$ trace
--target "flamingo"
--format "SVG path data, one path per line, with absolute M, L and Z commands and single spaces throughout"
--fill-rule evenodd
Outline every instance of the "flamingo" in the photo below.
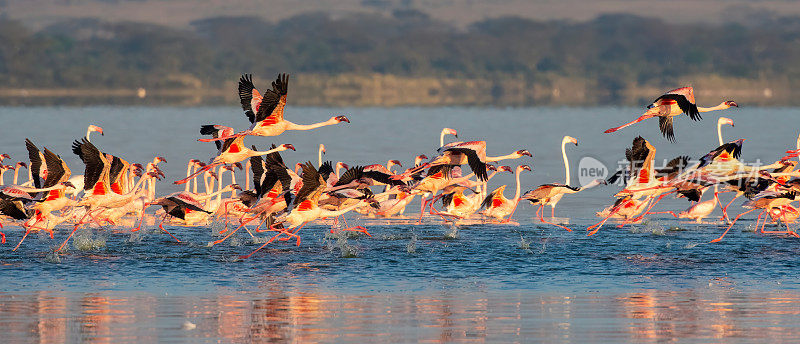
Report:
M 30 188 L 14 185 L 10 185 L 0 186 L 0 214 L 5 215 L 17 220 L 26 220 L 30 218 L 34 215 L 34 211 L 25 207 L 25 203 L 37 201 L 31 194 L 42 192 L 48 192 L 54 190 L 61 189 L 72 185 L 68 182 L 62 182 L 60 184 L 45 188 Z M 5 244 L 5 234 L 0 231 L 0 244 Z M 0 228 L 2 228 L 1 223 Z
M 714 107 L 698 107 L 695 103 L 695 99 L 692 87 L 684 87 L 672 90 L 657 98 L 653 103 L 648 106 L 647 112 L 635 120 L 620 126 L 606 130 L 605 133 L 611 133 L 649 118 L 655 117 L 659 117 L 659 128 L 663 135 L 671 142 L 675 143 L 675 138 L 673 130 L 673 118 L 682 114 L 686 114 L 693 120 L 698 121 L 702 119 L 700 113 L 727 109 L 731 107 L 738 107 L 737 103 L 733 101 L 725 101 Z
M 253 156 L 260 156 L 269 154 L 275 152 L 284 151 L 288 149 L 295 150 L 294 146 L 290 144 L 283 144 L 273 149 L 266 151 L 254 151 L 244 146 L 243 142 L 244 136 L 237 136 L 225 140 L 224 144 L 217 143 L 219 150 L 217 155 L 205 166 L 188 177 L 174 182 L 174 184 L 182 184 L 187 182 L 191 179 L 203 172 L 219 165 L 236 163 Z M 217 125 L 207 125 L 202 127 L 201 134 L 210 135 L 217 137 L 226 133 L 232 133 L 232 129 L 228 127 Z
M 325 126 L 334 125 L 344 122 L 351 123 L 346 116 L 333 116 L 327 121 L 309 125 L 302 125 L 293 123 L 284 119 L 284 113 L 288 84 L 288 74 L 279 74 L 276 80 L 272 83 L 273 89 L 267 89 L 262 96 L 254 86 L 251 74 L 243 74 L 239 82 L 239 95 L 242 107 L 251 124 L 249 129 L 235 135 L 231 133 L 210 139 L 201 139 L 197 141 L 206 142 L 224 140 L 234 137 L 239 137 L 248 135 L 263 136 L 278 136 L 287 130 L 311 130 Z
M 471 141 L 469 142 L 454 142 L 438 148 L 438 155 L 426 163 L 402 174 L 393 176 L 392 179 L 399 180 L 411 174 L 432 166 L 445 165 L 459 165 L 468 164 L 479 180 L 483 181 L 487 179 L 488 175 L 486 171 L 486 163 L 499 161 L 509 159 L 517 159 L 526 156 L 533 157 L 529 151 L 524 149 L 516 151 L 510 154 L 496 157 L 490 157 L 486 155 L 486 141 Z
M 513 214 L 516 205 L 519 201 L 521 188 L 520 179 L 520 175 L 523 170 L 531 171 L 531 168 L 527 165 L 519 165 L 515 170 L 516 187 L 514 196 L 512 199 L 508 199 L 503 195 L 506 185 L 501 186 L 488 194 L 480 205 L 486 209 L 482 212 L 486 216 L 495 218 L 500 223 L 509 223 Z M 509 217 L 505 219 L 507 215 Z
M 325 182 L 310 161 L 302 165 L 302 172 L 301 176 L 303 185 L 292 202 L 292 211 L 281 219 L 281 224 L 286 222 L 289 226 L 286 228 L 278 229 L 275 224 L 271 225 L 269 229 L 280 231 L 264 244 L 249 254 L 239 258 L 243 259 L 247 259 L 262 248 L 276 239 L 281 235 L 285 234 L 289 237 L 293 237 L 297 238 L 297 245 L 300 245 L 300 237 L 296 234 L 303 226 L 309 222 L 322 217 L 338 217 L 362 205 L 369 200 L 363 199 L 347 207 L 335 211 L 325 210 L 318 206 L 318 202 L 319 198 L 326 189 Z M 343 229 L 349 231 L 357 231 L 371 236 L 364 227 L 360 226 L 348 228 Z
M 705 201 L 699 202 L 688 208 L 688 209 L 677 214 L 677 218 L 686 218 L 695 220 L 697 223 L 701 223 L 703 219 L 711 214 L 714 210 L 719 202 L 718 195 L 719 193 L 717 183 L 714 186 L 714 195 L 712 199 Z
M 757 209 L 762 209 L 762 211 L 759 215 L 756 224 L 757 229 L 761 218 L 765 213 L 769 213 L 774 209 L 779 209 L 795 200 L 796 196 L 795 192 L 791 191 L 786 193 L 774 192 L 765 192 L 757 196 L 756 198 L 745 203 L 743 207 L 751 209 L 740 214 L 736 217 L 726 229 L 721 236 L 711 241 L 713 243 L 721 241 L 730 229 L 740 217 Z M 787 231 L 764 231 L 764 226 L 767 220 L 765 217 L 764 223 L 761 228 L 760 233 L 777 234 L 788 234 L 800 238 L 800 236 L 789 228 L 787 223 Z
M 154 201 L 146 203 L 145 207 L 153 205 L 161 205 L 165 213 L 159 224 L 159 228 L 178 242 L 182 242 L 169 232 L 163 228 L 163 223 L 167 216 L 172 216 L 184 220 L 187 214 L 194 212 L 201 212 L 207 214 L 214 213 L 205 209 L 202 202 L 225 192 L 229 192 L 235 189 L 241 189 L 237 184 L 231 184 L 213 193 L 202 195 L 198 195 L 182 191 L 173 193 L 163 197 L 155 199 Z M 131 232 L 140 230 L 141 224 L 137 227 Z

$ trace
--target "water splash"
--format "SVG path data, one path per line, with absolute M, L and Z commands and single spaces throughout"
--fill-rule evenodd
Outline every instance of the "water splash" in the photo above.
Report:
M 416 248 L 417 238 L 416 234 L 412 234 L 411 238 L 407 244 L 406 247 L 407 254 L 408 253 L 412 254 L 417 252 Z
M 358 251 L 356 247 L 348 243 L 348 232 L 338 231 L 340 232 L 326 234 L 325 240 L 325 247 L 332 253 L 338 250 L 341 258 L 353 258 L 358 257 Z
M 92 230 L 89 229 L 78 232 L 75 236 L 73 240 L 72 245 L 76 250 L 83 251 L 88 251 L 97 249 L 102 248 L 106 246 L 106 238 L 102 236 L 93 234 Z
M 459 229 L 457 226 L 453 226 L 449 228 L 448 229 L 444 235 L 444 239 L 449 240 L 455 240 L 459 238 L 460 236 Z
M 529 250 L 531 241 L 527 240 L 520 234 L 520 240 L 518 244 L 518 247 L 521 249 L 525 250 Z

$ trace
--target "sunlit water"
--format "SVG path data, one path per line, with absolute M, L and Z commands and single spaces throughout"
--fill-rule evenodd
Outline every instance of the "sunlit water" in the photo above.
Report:
M 799 337 L 800 290 L 795 269 L 800 265 L 800 241 L 779 236 L 765 236 L 753 232 L 754 217 L 746 216 L 720 244 L 706 244 L 725 228 L 717 224 L 696 224 L 654 215 L 647 222 L 619 229 L 611 222 L 592 238 L 585 235 L 585 227 L 597 221 L 593 213 L 612 202 L 615 185 L 564 197 L 556 212 L 575 232 L 570 232 L 533 222 L 535 208 L 524 206 L 514 215 L 520 226 L 479 224 L 451 227 L 427 218 L 424 225 L 394 224 L 350 217 L 348 223 L 366 225 L 372 235 L 332 235 L 324 224 L 302 229 L 303 243 L 275 242 L 244 262 L 236 258 L 260 246 L 244 232 L 213 248 L 206 244 L 218 238 L 209 227 L 187 228 L 167 227 L 185 243 L 179 244 L 150 227 L 143 232 L 131 233 L 125 228 L 80 230 L 64 255 L 50 253 L 67 236 L 67 228 L 58 229 L 55 240 L 44 234 L 32 234 L 17 252 L 10 251 L 23 234 L 18 227 L 5 227 L 9 242 L 0 248 L 0 323 L 5 341 L 20 342 L 248 342 L 253 340 L 296 341 L 364 341 L 651 342 L 679 339 L 692 342 L 741 341 L 798 341 Z M 533 151 L 534 159 L 522 160 L 535 170 L 522 175 L 523 192 L 545 182 L 564 182 L 559 142 L 563 134 L 577 137 L 581 145 L 567 147 L 576 185 L 578 160 L 586 156 L 597 158 L 613 170 L 634 136 L 641 134 L 658 148 L 657 160 L 684 154 L 697 158 L 717 146 L 715 114 L 707 114 L 702 122 L 676 120 L 677 144 L 669 144 L 659 135 L 655 119 L 610 135 L 601 131 L 635 117 L 640 108 L 533 108 L 529 109 L 457 108 L 338 109 L 290 108 L 286 117 L 300 123 L 320 122 L 335 114 L 347 114 L 353 123 L 270 138 L 247 138 L 246 144 L 293 143 L 299 151 L 283 154 L 288 163 L 316 159 L 318 143 L 327 144 L 327 159 L 362 165 L 396 158 L 407 164 L 413 155 L 434 153 L 442 126 L 458 129 L 460 140 L 487 139 L 489 155 L 502 155 L 523 147 Z M 16 161 L 25 160 L 24 137 L 61 154 L 78 175 L 84 169 L 69 149 L 70 140 L 81 137 L 90 123 L 102 126 L 107 134 L 92 139 L 100 149 L 134 161 L 147 161 L 157 154 L 166 157 L 167 180 L 158 184 L 158 195 L 178 190 L 168 182 L 182 177 L 188 158 L 210 158 L 213 144 L 196 142 L 200 124 L 217 123 L 243 128 L 246 120 L 236 108 L 1 108 L 0 147 Z M 746 136 L 743 160 L 771 162 L 795 146 L 800 109 L 742 108 L 723 112 L 737 124 L 722 131 L 727 141 Z M 509 183 L 506 196 L 514 194 L 513 177 L 504 174 L 491 182 L 491 187 Z M 689 206 L 685 200 L 665 200 L 659 209 L 682 210 Z

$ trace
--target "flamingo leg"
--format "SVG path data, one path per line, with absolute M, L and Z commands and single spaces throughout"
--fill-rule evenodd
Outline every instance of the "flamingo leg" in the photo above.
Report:
M 28 228 L 22 238 L 19 242 L 12 250 L 12 252 L 16 251 L 17 249 L 25 239 L 32 229 L 33 227 L 29 228 Z M 3 239 L 2 243 L 6 243 L 5 242 Z M 4 239 L 4 235 L 3 238 Z
M 739 196 L 739 194 L 737 194 L 734 198 L 723 207 L 722 208 L 723 215 L 722 219 L 726 221 L 726 222 L 730 222 L 729 215 L 728 217 L 727 209 Z
M 506 223 L 510 222 L 513 215 L 518 206 L 519 202 L 519 200 L 517 200 L 514 205 L 511 212 L 507 218 L 506 220 L 502 221 L 502 223 Z
M 0 232 L 0 244 L 5 244 L 6 240 L 6 235 L 2 232 Z
M 165 220 L 168 214 L 167 215 L 166 213 L 159 224 L 159 228 L 163 231 L 169 235 L 179 243 L 182 242 L 163 227 L 163 223 Z
M 564 229 L 568 231 L 568 232 L 572 232 L 572 230 L 564 226 L 557 224 L 545 221 L 543 217 L 543 215 L 540 211 L 539 216 L 539 220 L 543 223 L 559 227 Z M 542 210 L 543 210 L 544 206 L 544 204 L 539 208 Z
M 280 232 L 278 233 L 272 237 L 265 243 L 249 254 L 247 255 L 239 256 L 240 259 L 247 259 L 254 254 L 267 245 L 272 242 L 276 239 L 282 234 L 285 232 Z
M 591 232 L 586 235 L 588 236 L 592 236 L 603 226 L 605 222 L 609 219 L 615 214 L 617 213 L 622 205 L 622 202 L 621 204 L 611 209 L 608 215 L 602 220 L 596 224 L 591 226 L 586 229 Z
M 611 128 L 603 132 L 605 133 L 611 133 L 619 130 L 637 123 L 650 118 L 655 117 L 657 116 L 653 114 L 649 113 L 646 113 L 638 118 L 632 121 L 617 127 Z
M 422 201 L 422 205 L 420 209 L 420 214 L 417 225 L 419 225 L 422 223 L 422 219 L 424 214 L 424 210 L 427 204 L 427 198 L 422 198 L 421 201 Z
M 222 163 L 218 162 L 206 165 L 189 176 L 183 179 L 173 182 L 173 183 L 178 185 L 187 183 L 189 181 L 208 170 L 220 165 L 222 165 Z
M 86 214 L 76 223 L 73 229 L 66 239 L 60 246 L 56 251 L 56 252 L 60 252 L 64 247 L 77 230 L 83 222 L 85 218 L 91 214 L 91 210 L 87 210 Z
M 723 233 L 720 237 L 711 241 L 711 243 L 713 243 L 721 241 L 727 233 L 732 227 L 738 219 L 742 216 L 755 210 L 756 209 L 752 209 L 740 214 L 733 220 L 729 226 Z

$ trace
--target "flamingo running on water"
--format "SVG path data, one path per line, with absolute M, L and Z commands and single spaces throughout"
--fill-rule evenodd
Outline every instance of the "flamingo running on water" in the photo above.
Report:
M 571 179 L 570 176 L 570 168 L 568 159 L 565 148 L 567 143 L 573 143 L 576 147 L 578 144 L 578 140 L 570 136 L 564 136 L 561 143 L 562 157 L 565 170 L 565 184 L 552 183 L 541 185 L 535 189 L 525 193 L 521 198 L 539 206 L 537 213 L 541 222 L 557 226 L 565 229 L 570 232 L 571 229 L 561 225 L 545 221 L 543 215 L 544 206 L 548 205 L 551 206 L 551 218 L 555 218 L 554 210 L 557 204 L 564 195 L 576 193 L 586 189 L 592 188 L 600 184 L 606 184 L 605 180 L 599 179 L 592 182 L 583 187 L 574 187 L 570 186 Z
M 489 193 L 480 205 L 486 208 L 483 212 L 484 216 L 492 217 L 501 223 L 508 223 L 511 221 L 511 217 L 520 199 L 521 188 L 520 175 L 523 170 L 531 171 L 531 168 L 527 165 L 521 165 L 516 168 L 514 173 L 515 175 L 516 187 L 514 196 L 512 199 L 508 199 L 503 195 L 506 185 L 501 186 Z
M 288 149 L 295 150 L 294 146 L 290 144 L 283 144 L 273 149 L 266 151 L 254 151 L 244 146 L 243 142 L 244 136 L 237 136 L 226 139 L 223 144 L 216 142 L 218 147 L 218 155 L 211 159 L 210 163 L 198 170 L 188 177 L 174 182 L 174 184 L 182 184 L 187 182 L 196 176 L 206 171 L 219 165 L 236 163 L 253 156 L 257 156 L 266 155 L 274 152 L 283 151 Z M 219 125 L 206 125 L 201 128 L 201 134 L 217 137 L 224 135 L 227 133 L 232 133 L 232 128 Z

